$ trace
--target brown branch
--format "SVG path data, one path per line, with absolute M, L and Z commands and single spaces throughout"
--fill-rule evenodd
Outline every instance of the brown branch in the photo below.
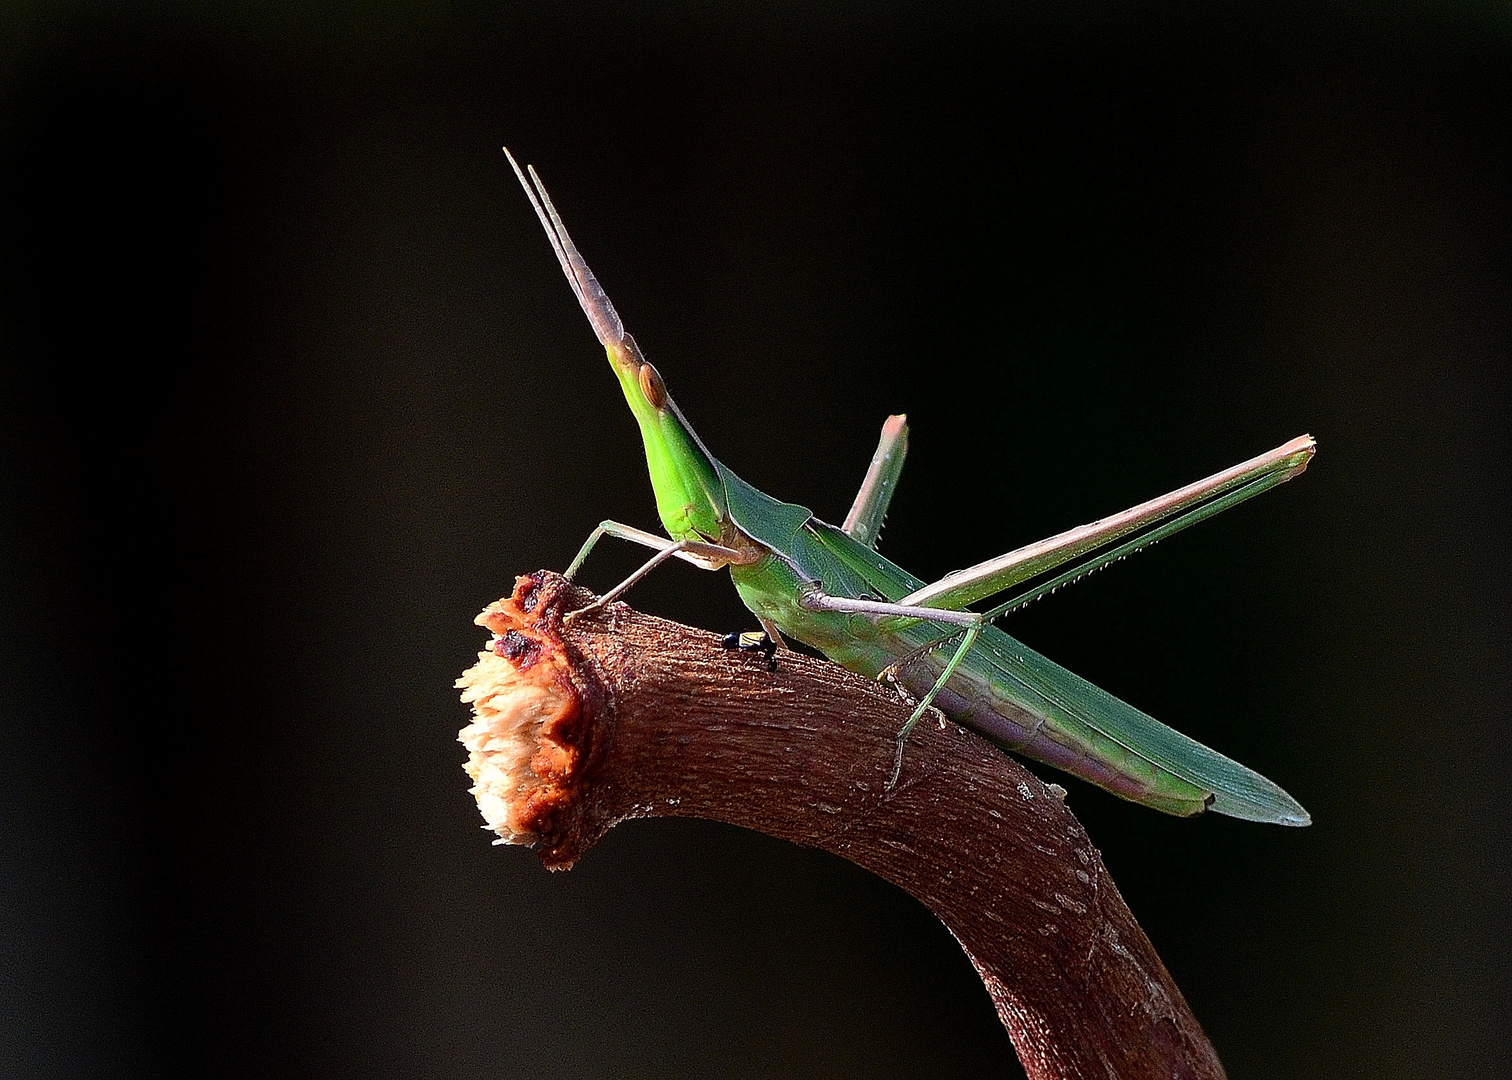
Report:
M 643 816 L 683 816 L 724 821 L 838 854 L 894 883 L 925 903 L 955 935 L 975 964 L 1031 1078 L 1216 1078 L 1224 1075 L 1216 1055 L 1155 951 L 1122 900 L 1097 852 L 1055 788 L 1044 784 L 990 744 L 958 726 L 925 720 L 909 740 L 901 781 L 888 791 L 896 734 L 910 710 L 880 685 L 823 662 L 785 652 L 775 674 L 758 654 L 723 652 L 712 634 L 640 614 L 620 603 L 564 628 L 561 615 L 588 602 L 592 596 L 545 571 L 518 579 L 514 596 L 490 606 L 477 621 L 499 635 L 459 683 L 477 718 L 463 733 L 480 808 L 505 842 L 536 844 L 547 867 L 565 870 L 618 821 Z

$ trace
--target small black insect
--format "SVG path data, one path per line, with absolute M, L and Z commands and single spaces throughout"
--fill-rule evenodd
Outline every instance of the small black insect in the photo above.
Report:
M 776 653 L 779 646 L 764 632 L 729 633 L 720 641 L 725 650 L 758 651 L 767 655 L 767 670 L 774 673 L 777 669 Z

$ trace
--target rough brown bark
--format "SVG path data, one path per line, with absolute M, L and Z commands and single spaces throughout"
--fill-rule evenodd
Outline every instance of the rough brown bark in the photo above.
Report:
M 984 740 L 952 724 L 926 720 L 910 738 L 899 784 L 888 790 L 896 734 L 910 710 L 883 687 L 828 663 L 785 652 L 775 674 L 758 654 L 723 652 L 712 634 L 640 614 L 620 603 L 563 627 L 562 613 L 586 604 L 592 596 L 545 571 L 518 579 L 516 592 L 478 617 L 497 637 L 462 681 L 478 721 L 464 732 L 481 809 L 507 842 L 535 843 L 548 868 L 566 869 L 610 827 L 627 818 L 664 815 L 721 820 L 838 854 L 896 884 L 930 907 L 960 941 L 980 974 L 1031 1078 L 1216 1078 L 1224 1075 L 1215 1053 L 1161 961 L 1118 893 L 1092 844 L 1054 786 L 1046 785 Z

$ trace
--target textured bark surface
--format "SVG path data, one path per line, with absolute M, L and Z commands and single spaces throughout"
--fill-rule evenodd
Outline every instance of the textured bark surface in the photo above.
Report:
M 926 719 L 910 738 L 899 784 L 888 791 L 896 734 L 910 709 L 882 686 L 824 662 L 785 652 L 774 674 L 760 655 L 723 651 L 715 635 L 637 613 L 621 603 L 564 627 L 561 616 L 592 598 L 552 573 L 519 578 L 514 596 L 491 606 L 478 620 L 498 636 L 463 680 L 480 720 L 465 732 L 487 819 L 511 842 L 534 843 L 548 868 L 566 869 L 615 823 L 639 816 L 681 816 L 720 820 L 838 854 L 896 884 L 927 905 L 957 937 L 977 968 L 1030 1078 L 1213 1078 L 1225 1075 L 1211 1045 L 1060 794 L 982 739 L 952 724 Z M 523 722 L 512 704 L 527 701 Z

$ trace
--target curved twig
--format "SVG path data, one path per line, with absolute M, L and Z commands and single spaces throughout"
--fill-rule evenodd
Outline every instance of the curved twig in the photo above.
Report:
M 960 941 L 980 974 L 1030 1078 L 1219 1078 L 1224 1072 L 1199 1025 L 1056 787 L 1047 785 L 985 741 L 952 723 L 926 722 L 911 736 L 900 783 L 888 789 L 896 735 L 911 709 L 879 685 L 826 662 L 788 653 L 775 674 L 755 655 L 721 650 L 712 634 L 643 615 L 617 603 L 564 629 L 561 614 L 591 602 L 592 595 L 545 571 L 519 579 L 513 596 L 492 605 L 477 619 L 497 636 L 459 683 L 477 718 L 463 733 L 480 808 L 503 842 L 534 844 L 548 868 L 567 869 L 611 826 L 634 816 L 684 816 L 724 821 L 838 854 L 898 885 L 930 907 Z

